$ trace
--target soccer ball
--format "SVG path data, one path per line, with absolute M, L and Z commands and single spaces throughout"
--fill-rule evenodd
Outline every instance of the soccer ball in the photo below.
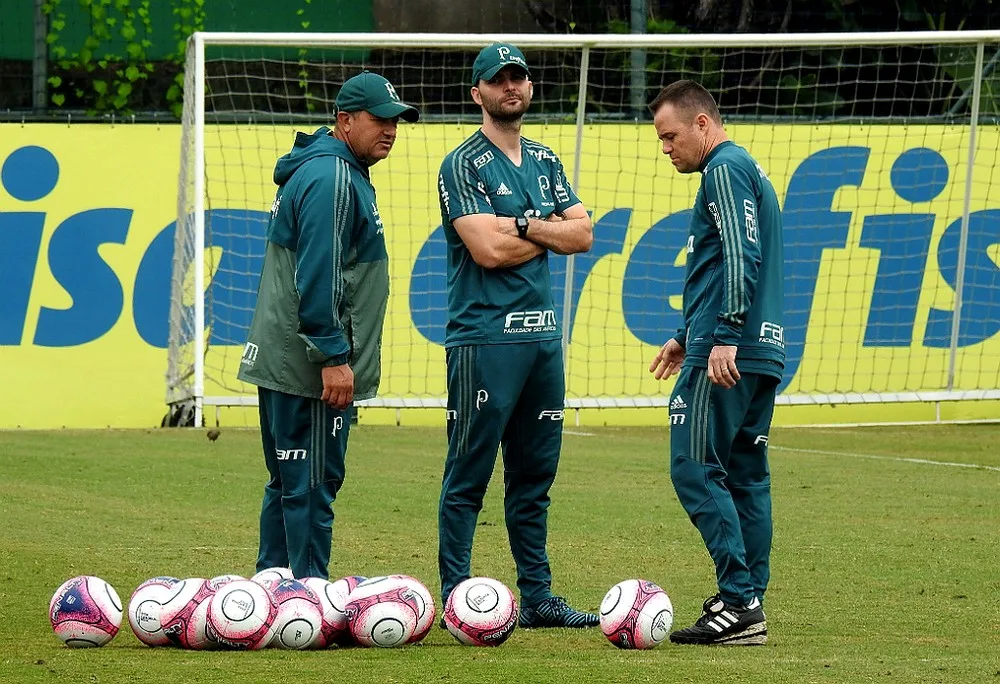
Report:
M 498 646 L 508 639 L 515 629 L 518 618 L 518 607 L 515 597 L 508 587 L 494 579 L 482 577 L 474 577 L 461 582 L 449 595 L 444 610 L 445 623 L 450 633 L 460 642 L 467 645 L 482 646 Z
M 323 611 L 323 625 L 320 632 L 310 648 L 322 649 L 334 644 L 348 645 L 352 641 L 345 609 L 350 592 L 367 578 L 357 576 L 348 576 L 332 582 L 319 578 L 305 578 L 302 582 L 315 592 L 319 598 Z
M 174 587 L 181 582 L 176 578 L 165 576 L 159 576 L 147 580 L 138 586 L 131 596 L 128 608 L 128 621 L 133 632 L 140 641 L 152 647 L 169 645 L 170 641 L 162 629 L 160 620 L 162 606 L 174 593 Z
M 274 636 L 270 645 L 278 648 L 294 650 L 309 648 L 321 633 L 323 625 L 323 607 L 317 594 L 305 584 L 295 579 L 287 579 L 273 586 L 272 593 L 278 606 L 277 615 L 274 624 Z
M 610 589 L 602 601 L 600 608 L 600 622 L 602 631 L 612 644 L 623 649 L 648 649 L 657 646 L 668 636 L 673 619 L 673 609 L 669 597 L 657 584 L 641 579 L 632 579 L 618 583 Z
M 416 643 L 422 640 L 432 629 L 436 615 L 436 608 L 431 594 L 425 585 L 415 578 L 405 575 L 392 575 L 391 578 L 399 580 L 408 586 L 413 592 L 419 606 L 416 625 L 408 643 Z
M 179 646 L 193 650 L 204 650 L 215 649 L 220 646 L 213 631 L 208 627 L 208 612 L 212 598 L 219 588 L 235 580 L 244 579 L 236 575 L 222 575 L 204 581 L 185 606 L 164 628 Z M 198 579 L 193 579 L 191 584 L 197 584 Z
M 278 607 L 272 594 L 269 590 L 257 583 L 249 580 L 236 580 L 224 585 L 211 597 L 208 609 L 208 631 L 221 646 L 241 650 L 256 650 L 266 647 L 273 636 L 273 624 L 277 615 Z
M 288 568 L 280 567 L 273 567 L 258 572 L 249 579 L 269 589 L 273 589 L 273 586 L 285 579 L 294 579 L 292 571 Z
M 207 602 L 213 593 L 203 578 L 190 578 L 182 581 L 173 587 L 173 593 L 161 607 L 160 620 L 162 631 L 172 645 L 187 649 L 202 650 L 215 645 L 207 632 Z
M 374 646 L 388 648 L 405 645 L 414 633 L 420 608 L 417 598 L 406 583 L 390 577 L 376 577 L 364 581 L 353 590 L 345 607 L 351 634 L 359 645 L 369 647 Z
M 69 647 L 99 647 L 110 641 L 118 633 L 122 616 L 122 606 L 118 595 L 112 586 L 100 578 L 89 576 L 79 576 L 66 581 L 58 588 L 50 601 L 49 614 L 51 624 L 56 635 Z
M 206 581 L 209 587 L 213 592 L 232 581 L 240 580 L 244 580 L 245 578 L 239 575 L 229 574 L 224 574 L 212 578 Z

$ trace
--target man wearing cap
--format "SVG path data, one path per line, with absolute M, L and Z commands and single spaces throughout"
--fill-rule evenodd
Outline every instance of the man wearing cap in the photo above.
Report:
M 401 101 L 394 87 L 382 76 L 366 71 L 345 82 L 336 98 L 336 128 L 321 127 L 312 134 L 297 133 L 292 150 L 277 161 L 273 177 L 278 189 L 272 205 L 257 301 L 238 375 L 239 379 L 258 386 L 259 411 L 265 463 L 270 476 L 263 497 L 257 570 L 278 566 L 290 567 L 295 577 L 328 577 L 333 517 L 332 504 L 345 476 L 345 458 L 353 401 L 374 397 L 379 384 L 381 335 L 388 296 L 388 265 L 383 226 L 368 168 L 388 156 L 396 138 L 399 119 L 415 123 L 419 112 Z
M 550 148 L 520 136 L 522 118 L 532 98 L 530 75 L 523 53 L 513 45 L 498 43 L 482 49 L 473 65 L 471 96 L 483 112 L 483 127 L 444 158 L 439 175 L 439 195 L 448 253 L 449 321 L 446 334 L 448 397 L 448 451 L 439 506 L 439 561 L 443 598 L 471 574 L 471 551 L 476 522 L 500 446 L 503 451 L 506 524 L 521 596 L 520 627 L 590 627 L 600 623 L 596 614 L 574 610 L 560 596 L 554 596 L 546 545 L 549 493 L 559 461 L 565 392 L 560 323 L 555 312 L 548 263 L 549 250 L 563 255 L 589 251 L 593 240 L 590 216 L 568 183 L 562 163 Z

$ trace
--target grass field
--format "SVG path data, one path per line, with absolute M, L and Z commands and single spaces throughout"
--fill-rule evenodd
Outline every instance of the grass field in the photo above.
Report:
M 354 649 L 313 652 L 200 653 L 143 647 L 126 626 L 107 647 L 83 652 L 62 647 L 49 629 L 45 609 L 57 585 L 76 574 L 96 574 L 114 584 L 124 601 L 139 582 L 154 575 L 195 576 L 253 572 L 258 507 L 265 474 L 256 431 L 227 429 L 214 444 L 200 431 L 0 432 L 0 682 L 209 682 L 216 684 L 267 682 L 748 682 L 788 683 L 827 682 L 1000 682 L 1000 426 L 848 430 L 774 430 L 771 453 L 776 528 L 771 587 L 766 602 L 770 641 L 764 648 L 729 649 L 665 646 L 646 652 L 618 652 L 595 630 L 517 631 L 500 649 L 465 648 L 436 628 L 422 646 L 387 651 Z M 550 551 L 556 590 L 578 606 L 596 608 L 608 587 L 627 577 L 644 577 L 663 585 L 675 603 L 676 625 L 686 626 L 698 616 L 703 598 L 714 592 L 714 572 L 700 538 L 681 510 L 669 482 L 665 429 L 604 429 L 566 435 L 550 518 Z M 436 595 L 436 506 L 444 449 L 443 429 L 360 426 L 352 432 L 347 481 L 337 502 L 331 575 L 406 573 L 422 578 Z M 496 476 L 479 523 L 473 571 L 515 584 L 503 522 L 500 481 Z

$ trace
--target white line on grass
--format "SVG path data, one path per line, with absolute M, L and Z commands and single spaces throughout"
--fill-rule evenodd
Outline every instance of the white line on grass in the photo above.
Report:
M 770 446 L 769 449 L 819 455 L 850 457 L 877 460 L 897 461 L 920 464 L 988 470 L 1000 472 L 1000 467 L 978 464 L 938 461 L 927 459 L 888 456 L 880 455 L 820 450 L 775 446 Z
M 562 434 L 577 436 L 582 436 L 589 437 L 596 436 L 596 433 L 583 432 L 570 430 L 564 430 Z

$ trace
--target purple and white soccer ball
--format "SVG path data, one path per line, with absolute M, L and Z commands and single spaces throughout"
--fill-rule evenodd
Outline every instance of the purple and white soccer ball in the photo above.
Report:
M 139 640 L 149 646 L 154 647 L 166 646 L 170 644 L 170 640 L 163 631 L 160 619 L 163 605 L 168 601 L 175 592 L 174 587 L 180 583 L 179 579 L 167 576 L 159 576 L 147 580 L 138 586 L 132 594 L 128 606 L 128 621 L 133 632 Z
M 210 600 L 207 611 L 207 621 L 209 634 L 218 642 L 221 647 L 242 650 L 256 650 L 266 647 L 270 642 L 274 633 L 273 629 L 278 610 L 273 594 L 260 584 L 249 580 L 237 580 L 228 583 L 218 589 Z
M 447 599 L 444 611 L 445 624 L 450 633 L 462 644 L 477 646 L 497 646 L 507 640 L 516 628 L 519 613 L 516 599 L 510 589 L 500 581 L 484 577 L 473 577 L 458 584 Z
M 284 580 L 294 578 L 292 571 L 288 568 L 282 567 L 272 567 L 260 571 L 253 575 L 250 580 L 270 589 L 275 585 Z
M 357 586 L 351 593 L 345 609 L 352 636 L 359 645 L 366 647 L 392 648 L 405 645 L 415 632 L 420 604 L 413 591 L 407 583 L 396 578 L 383 576 L 368 579 Z
M 407 585 L 413 592 L 418 605 L 417 622 L 413 633 L 408 640 L 409 644 L 417 643 L 424 639 L 433 627 L 436 614 L 436 608 L 432 595 L 425 585 L 414 577 L 406 575 L 390 575 L 392 579 L 397 579 Z
M 310 648 L 322 632 L 324 611 L 319 597 L 316 592 L 304 583 L 294 579 L 286 579 L 274 586 L 271 591 L 278 608 L 273 627 L 274 636 L 269 646 L 283 649 L 294 650 Z
M 214 592 L 203 578 L 186 578 L 174 587 L 174 593 L 162 606 L 160 619 L 162 630 L 172 645 L 185 649 L 202 650 L 216 647 L 215 641 L 207 631 L 207 614 L 208 602 Z
M 112 586 L 102 579 L 92 576 L 78 576 L 66 581 L 56 591 L 50 601 L 49 616 L 53 631 L 67 646 L 75 648 L 88 647 L 99 647 L 109 642 L 119 631 L 123 613 L 120 598 Z
M 652 582 L 640 579 L 630 579 L 617 584 L 608 591 L 600 606 L 600 622 L 602 631 L 611 643 L 621 649 L 647 649 L 655 647 L 668 637 L 673 620 L 672 603 L 664 590 Z
M 305 578 L 302 582 L 317 594 L 323 613 L 323 621 L 321 631 L 310 647 L 314 649 L 323 649 L 335 644 L 344 646 L 353 644 L 346 612 L 346 606 L 350 593 L 367 578 L 360 576 L 347 576 L 331 582 L 320 578 Z

